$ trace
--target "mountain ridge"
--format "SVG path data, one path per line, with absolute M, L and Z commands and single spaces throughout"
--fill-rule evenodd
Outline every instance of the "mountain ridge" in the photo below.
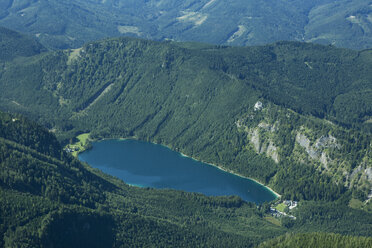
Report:
M 172 39 L 178 41 L 194 41 L 218 44 L 245 46 L 246 45 L 261 45 L 282 40 L 292 40 L 321 43 L 357 49 L 370 48 L 371 40 L 371 26 L 372 6 L 370 2 L 363 0 L 343 1 L 320 0 L 308 2 L 303 0 L 279 1 L 245 1 L 241 0 L 227 3 L 223 1 L 198 0 L 176 1 L 165 0 L 161 1 L 129 1 L 125 0 L 99 1 L 89 1 L 85 0 L 61 2 L 60 1 L 26 0 L 19 3 L 14 1 L 4 0 L 0 14 L 0 25 L 22 32 L 34 35 L 48 48 L 57 49 L 76 48 L 90 41 L 123 35 L 158 40 Z

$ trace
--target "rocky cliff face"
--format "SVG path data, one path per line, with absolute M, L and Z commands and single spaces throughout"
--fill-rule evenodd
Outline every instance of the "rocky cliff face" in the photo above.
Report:
M 343 149 L 345 145 L 354 146 L 340 132 L 341 127 L 336 126 L 328 121 L 317 119 L 313 117 L 303 116 L 292 111 L 271 104 L 266 106 L 263 103 L 263 107 L 259 109 L 253 107 L 245 113 L 236 121 L 236 125 L 239 131 L 246 133 L 250 146 L 256 153 L 266 156 L 274 160 L 278 165 L 282 161 L 287 161 L 304 166 L 313 166 L 323 173 L 331 175 L 335 183 L 341 183 L 348 187 L 361 189 L 372 197 L 372 161 L 370 147 L 361 151 L 362 157 L 355 166 L 355 160 L 350 159 L 354 155 L 348 153 L 346 149 Z M 338 134 L 338 138 L 334 133 Z
M 331 135 L 321 137 L 316 140 L 315 144 L 311 145 L 309 139 L 300 131 L 298 131 L 295 139 L 298 144 L 305 149 L 305 150 L 309 157 L 310 158 L 315 161 L 320 162 L 324 168 L 328 170 L 328 165 L 330 162 L 334 162 L 330 158 L 327 152 L 326 148 L 340 149 L 340 145 L 337 143 L 337 139 Z
M 265 154 L 269 157 L 273 159 L 276 163 L 279 163 L 280 159 L 279 158 L 278 150 L 274 143 L 270 138 L 266 139 L 264 134 L 263 133 L 268 131 L 271 132 L 272 126 L 268 125 L 264 123 L 260 123 L 261 127 L 260 125 L 256 128 L 255 128 L 248 133 L 248 137 L 256 152 L 260 154 Z M 265 126 L 264 128 L 261 126 Z M 268 127 L 268 129 L 265 128 Z

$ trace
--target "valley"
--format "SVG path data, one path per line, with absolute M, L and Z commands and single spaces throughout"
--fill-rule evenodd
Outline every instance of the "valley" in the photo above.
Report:
M 88 37 L 76 39 L 69 35 L 69 43 L 57 32 L 58 40 L 39 33 L 36 19 L 28 23 L 39 35 L 38 39 L 6 29 L 0 30 L 0 92 L 0 247 L 101 247 L 150 246 L 173 247 L 279 247 L 284 244 L 294 248 L 299 243 L 307 244 L 315 239 L 329 248 L 341 241 L 347 247 L 367 247 L 371 245 L 372 198 L 372 122 L 372 53 L 370 49 L 354 50 L 332 46 L 290 41 L 281 41 L 266 45 L 238 47 L 191 42 L 177 42 L 163 34 L 162 41 L 125 37 L 91 41 L 108 34 L 93 33 L 94 21 Z M 230 173 L 253 179 L 279 193 L 282 199 L 257 201 L 235 196 L 210 196 L 178 190 L 134 187 L 73 157 L 100 141 L 133 137 L 144 144 L 155 143 L 167 147 L 181 160 L 180 154 L 215 166 Z M 173 17 L 179 22 L 173 24 L 187 33 L 206 25 L 216 17 L 208 12 L 225 6 L 221 1 L 190 2 L 146 1 L 149 6 L 182 8 L 184 12 L 173 13 Z M 18 10 L 0 15 L 2 22 L 18 11 L 25 17 L 40 5 L 47 13 L 54 4 L 41 1 L 24 2 L 9 1 L 5 8 Z M 257 34 L 244 24 L 234 27 L 216 43 L 237 45 L 247 32 L 257 38 Z M 349 7 L 346 21 L 368 30 L 367 18 L 357 13 L 361 9 Z M 154 39 L 136 24 L 120 22 L 113 29 Z M 318 1 L 302 7 L 311 8 L 311 15 L 319 17 L 327 8 L 336 8 L 333 3 L 317 8 L 312 5 L 328 2 Z M 103 5 L 115 5 L 120 10 L 130 3 L 109 0 L 92 2 L 90 9 Z M 157 21 L 171 12 L 165 11 L 153 16 L 148 11 L 146 17 Z M 286 201 L 297 206 L 284 215 Z M 71 11 L 75 14 L 83 9 L 75 7 L 85 1 L 77 1 Z M 212 172 L 199 173 L 204 183 Z M 347 43 L 346 47 L 360 47 L 362 43 Z M 142 1 L 130 4 L 140 9 Z M 38 40 L 53 50 L 48 51 Z M 60 29 L 66 31 L 62 20 Z

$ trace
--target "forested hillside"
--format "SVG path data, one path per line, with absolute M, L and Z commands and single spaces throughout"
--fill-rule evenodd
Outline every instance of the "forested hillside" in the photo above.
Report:
M 131 137 L 163 144 L 193 157 L 257 179 L 272 186 L 280 193 L 296 199 L 335 200 L 348 188 L 361 190 L 360 199 L 365 201 L 371 187 L 371 105 L 372 93 L 371 52 L 367 50 L 359 52 L 331 47 L 304 43 L 282 42 L 267 46 L 234 48 L 191 43 L 157 42 L 127 38 L 121 38 L 86 44 L 81 49 L 60 51 L 22 59 L 8 64 L 1 70 L 0 99 L 1 108 L 26 114 L 42 123 L 57 134 L 61 140 L 67 141 L 82 132 L 90 133 L 91 138 Z M 254 105 L 261 100 L 264 107 L 262 111 L 254 111 Z M 277 151 L 274 157 L 262 147 L 269 146 Z M 272 126 L 277 126 L 276 131 L 263 133 Z M 329 144 L 320 139 L 333 140 Z M 261 139 L 257 147 L 254 140 Z M 315 149 L 315 143 L 322 144 Z
M 158 42 L 129 38 L 121 38 L 89 43 L 78 49 L 41 53 L 43 49 L 24 36 L 4 29 L 5 44 L 0 63 L 0 109 L 18 114 L 0 113 L 0 247 L 142 247 L 146 246 L 167 247 L 264 247 L 342 245 L 348 247 L 369 246 L 372 228 L 371 195 L 372 167 L 371 144 L 372 50 L 355 51 L 326 46 L 294 42 L 280 42 L 270 45 L 251 47 L 236 47 L 218 46 L 195 43 Z M 275 218 L 270 209 L 271 203 L 265 203 L 260 206 L 245 202 L 238 197 L 207 197 L 200 194 L 132 187 L 119 180 L 91 168 L 63 151 L 60 143 L 70 143 L 79 133 L 89 133 L 91 139 L 127 137 L 160 143 L 197 159 L 215 164 L 228 170 L 257 179 L 282 194 L 283 199 L 299 200 L 298 207 L 290 211 L 296 218 Z M 31 44 L 24 51 L 11 44 Z M 44 127 L 27 120 L 21 114 L 40 122 Z
M 372 247 L 372 240 L 371 238 L 344 236 L 334 234 L 312 233 L 308 234 L 290 235 L 286 235 L 278 238 L 272 241 L 267 242 L 257 247 L 262 248 L 267 247 L 274 248 L 278 247 L 295 248 L 303 247 L 314 248 L 343 248 L 366 247 Z
M 295 222 L 284 219 L 274 225 L 267 220 L 266 205 L 258 207 L 251 203 L 247 203 L 236 197 L 207 197 L 200 194 L 182 192 L 178 191 L 131 187 L 116 179 L 84 165 L 62 150 L 55 137 L 47 130 L 27 120 L 21 116 L 0 113 L 0 236 L 0 247 L 142 247 L 146 246 L 169 247 L 252 247 L 266 241 L 262 247 L 284 244 L 300 243 L 305 246 L 313 243 L 314 238 L 320 242 L 329 242 L 337 240 L 348 245 L 362 245 L 371 243 L 370 238 L 354 237 L 322 233 L 316 234 L 301 234 L 278 237 L 286 232 L 330 231 L 344 235 L 371 236 L 372 213 L 349 208 L 342 203 L 349 196 L 334 202 L 303 202 L 296 214 L 299 218 Z
M 110 37 L 124 35 L 160 40 L 170 39 L 180 41 L 193 41 L 233 45 L 260 45 L 283 40 L 314 42 L 324 44 L 332 44 L 337 46 L 358 49 L 371 48 L 372 40 L 372 8 L 371 1 L 365 0 L 315 0 L 311 1 L 301 0 L 267 0 L 263 1 L 251 0 L 236 0 L 232 1 L 212 0 L 136 0 L 63 0 L 24 0 L 20 1 L 8 0 L 2 0 L 0 4 L 0 25 L 35 36 L 48 48 L 56 49 L 77 48 L 90 41 Z
M 207 197 L 196 194 L 165 190 L 142 189 L 128 186 L 118 180 L 91 170 L 70 155 L 63 152 L 54 135 L 20 116 L 0 113 L 0 236 L 0 247 L 99 247 L 146 246 L 177 247 L 182 246 L 193 247 L 201 245 L 219 247 L 244 247 L 251 246 L 269 238 L 283 234 L 284 228 L 273 225 L 261 218 L 261 214 L 254 205 L 246 203 L 237 197 Z
M 0 28 L 0 61 L 9 60 L 19 56 L 27 57 L 35 55 L 47 50 L 40 44 L 34 38 L 23 35 L 11 30 L 1 27 Z

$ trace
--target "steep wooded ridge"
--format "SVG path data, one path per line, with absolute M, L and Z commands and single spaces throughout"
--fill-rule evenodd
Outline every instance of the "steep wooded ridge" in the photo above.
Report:
M 5 63 L 1 71 L 0 92 L 0 105 L 2 109 L 26 114 L 39 121 L 52 130 L 63 140 L 67 140 L 80 132 L 90 132 L 92 138 L 131 137 L 163 144 L 196 158 L 257 179 L 272 186 L 282 194 L 297 199 L 337 199 L 347 187 L 361 190 L 360 200 L 366 200 L 371 188 L 371 121 L 372 95 L 371 50 L 355 51 L 325 46 L 294 42 L 283 42 L 257 47 L 225 47 L 191 43 L 158 42 L 128 38 L 121 38 L 86 44 L 81 49 L 42 54 L 31 58 L 18 59 L 11 63 Z M 263 101 L 263 108 L 255 111 L 254 106 L 259 101 Z
M 2 0 L 0 4 L 0 25 L 22 32 L 34 35 L 48 48 L 75 48 L 93 40 L 122 35 L 128 35 L 157 40 L 172 39 L 180 41 L 194 41 L 218 44 L 241 45 L 260 45 L 282 40 L 306 41 L 357 49 L 371 48 L 372 40 L 372 2 L 368 0 L 316 0 L 312 1 L 300 0 L 267 0 L 263 1 L 249 0 L 224 1 L 220 0 L 137 0 L 63 0 L 24 0 L 20 1 L 8 0 Z
M 366 247 L 372 242 L 371 235 L 372 214 L 361 210 L 350 209 L 345 203 L 351 196 L 344 195 L 338 201 L 328 202 L 303 202 L 296 213 L 298 217 L 295 223 L 283 218 L 282 226 L 274 225 L 264 218 L 268 205 L 257 208 L 254 204 L 244 202 L 238 197 L 208 197 L 198 194 L 167 190 L 143 189 L 129 186 L 114 178 L 103 174 L 83 164 L 62 150 L 54 134 L 19 115 L 0 113 L 0 247 L 146 247 L 150 246 L 163 247 L 252 247 L 266 241 L 262 246 L 300 243 L 305 246 L 317 242 L 333 242 L 346 245 L 338 247 Z M 282 236 L 285 232 L 298 233 L 314 232 L 315 228 L 319 232 L 330 231 L 341 234 L 313 233 Z M 270 241 L 274 236 L 279 238 Z

